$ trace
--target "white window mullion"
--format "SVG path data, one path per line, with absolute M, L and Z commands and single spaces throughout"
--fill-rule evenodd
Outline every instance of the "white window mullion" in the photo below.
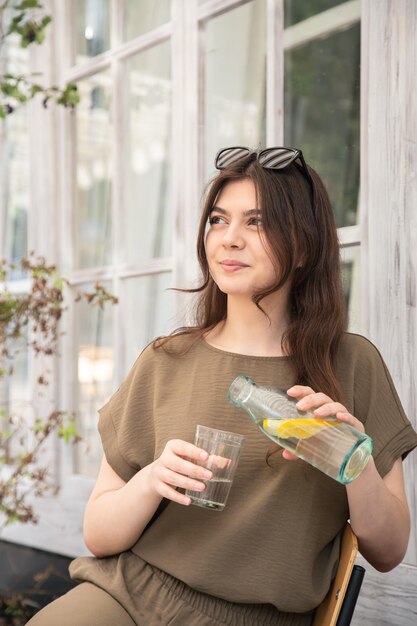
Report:
M 361 242 L 361 229 L 360 224 L 356 225 L 338 228 L 338 233 L 339 243 L 342 248 L 347 247 L 353 245 L 359 245 Z
M 181 0 L 172 0 L 172 23 L 173 27 L 172 46 L 172 156 L 174 221 L 173 244 L 174 270 L 173 283 L 178 286 L 191 286 L 196 281 L 195 240 L 199 202 L 198 179 L 199 166 L 198 151 L 198 37 L 196 0 L 190 0 L 186 3 Z M 180 293 L 176 304 L 180 310 L 182 299 Z
M 216 17 L 230 10 L 238 8 L 238 7 L 251 1 L 252 0 L 208 0 L 204 3 L 198 7 L 198 11 L 197 16 L 199 21 L 207 19 Z
M 61 273 L 70 279 L 74 263 L 73 243 L 75 238 L 75 230 L 73 216 L 75 201 L 76 177 L 75 138 L 76 137 L 75 112 L 59 107 L 59 153 L 58 157 L 59 165 L 59 188 L 57 213 L 59 218 L 59 256 L 58 265 Z M 67 309 L 61 321 L 62 335 L 60 341 L 59 378 L 60 382 L 60 406 L 71 412 L 76 411 L 78 390 L 77 383 L 77 360 L 74 356 L 74 346 L 77 345 L 74 323 L 74 304 L 71 297 L 68 297 Z M 71 64 L 74 53 L 73 46 L 72 28 L 73 13 L 71 7 L 71 3 L 67 1 L 61 6 L 57 7 L 55 20 L 58 67 L 58 82 L 62 86 L 66 83 L 68 70 Z M 73 465 L 74 457 L 72 448 L 61 443 L 60 454 L 60 470 L 61 482 L 73 472 Z
M 122 377 L 125 340 L 123 331 L 122 282 L 117 268 L 124 262 L 124 228 L 126 212 L 126 197 L 128 192 L 125 188 L 126 174 L 128 170 L 130 155 L 126 145 L 128 131 L 127 126 L 126 109 L 128 105 L 126 94 L 126 79 L 123 61 L 115 57 L 112 52 L 112 93 L 113 131 L 112 144 L 114 148 L 112 152 L 113 161 L 112 168 L 113 173 L 112 184 L 112 267 L 107 269 L 112 279 L 112 292 L 119 300 L 119 304 L 113 308 L 113 342 L 115 378 L 119 382 Z M 111 25 L 111 45 L 113 50 L 119 46 L 123 38 L 123 15 L 124 5 L 118 0 L 113 0 L 112 4 Z
M 266 132 L 267 142 L 267 146 L 276 146 L 283 145 L 284 131 L 284 124 L 283 120 L 284 108 L 284 73 L 283 50 L 284 13 L 283 0 L 267 0 L 267 83 L 267 112 L 266 116 L 267 126 Z

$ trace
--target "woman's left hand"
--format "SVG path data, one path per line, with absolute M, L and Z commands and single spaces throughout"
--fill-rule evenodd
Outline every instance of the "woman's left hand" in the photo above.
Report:
M 319 419 L 324 419 L 334 415 L 339 420 L 348 424 L 361 432 L 365 432 L 363 424 L 359 420 L 349 413 L 345 406 L 338 402 L 333 401 L 330 397 L 325 394 L 320 392 L 316 393 L 308 386 L 295 385 L 287 390 L 288 396 L 298 399 L 296 406 L 300 411 L 312 411 L 315 417 Z M 296 460 L 298 457 L 287 450 L 283 450 L 283 457 L 288 460 Z

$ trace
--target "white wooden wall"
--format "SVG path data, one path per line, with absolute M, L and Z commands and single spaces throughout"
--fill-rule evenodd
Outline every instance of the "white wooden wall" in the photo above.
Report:
M 416 272 L 417 254 L 417 104 L 415 75 L 417 70 L 417 0 L 362 0 L 361 172 L 361 204 L 364 332 L 380 349 L 392 374 L 407 414 L 417 429 L 417 315 L 416 308 L 417 276 Z M 415 626 L 417 622 L 417 453 L 413 453 L 405 463 L 407 489 L 413 523 L 409 548 L 403 564 L 388 574 L 380 574 L 363 561 L 367 571 L 353 622 L 354 626 Z

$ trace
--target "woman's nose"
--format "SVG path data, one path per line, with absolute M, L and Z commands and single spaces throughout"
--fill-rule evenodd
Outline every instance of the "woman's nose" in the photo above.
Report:
M 244 239 L 241 230 L 238 225 L 230 224 L 225 233 L 224 232 L 223 243 L 224 247 L 241 248 L 244 246 Z

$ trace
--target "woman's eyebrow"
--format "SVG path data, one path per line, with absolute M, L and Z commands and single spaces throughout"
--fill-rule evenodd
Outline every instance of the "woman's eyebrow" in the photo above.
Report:
M 246 211 L 245 211 L 241 214 L 245 217 L 257 216 L 261 213 L 260 209 L 251 209 Z M 220 207 L 216 206 L 215 206 L 211 209 L 210 213 L 217 212 L 223 215 L 228 215 L 229 213 L 228 211 Z

